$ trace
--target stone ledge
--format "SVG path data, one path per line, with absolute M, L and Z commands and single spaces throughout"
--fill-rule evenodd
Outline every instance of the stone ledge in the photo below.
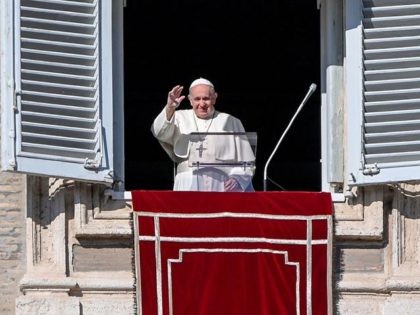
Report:
M 20 282 L 20 289 L 24 292 L 32 290 L 38 291 L 51 290 L 55 291 L 59 290 L 64 291 L 68 291 L 76 287 L 77 283 L 75 279 L 70 278 L 66 277 L 46 277 L 48 276 L 42 277 L 35 277 L 25 276 Z
M 420 277 L 396 277 L 386 278 L 383 274 L 361 273 L 360 274 L 346 275 L 345 279 L 338 281 L 336 289 L 341 293 L 357 292 L 360 293 L 387 293 L 389 294 L 394 293 L 416 295 L 420 294 Z
M 71 277 L 59 277 L 35 276 L 25 276 L 20 282 L 20 288 L 22 292 L 26 293 L 29 291 L 35 291 L 39 292 L 44 291 L 52 291 L 56 292 L 61 291 L 69 293 L 71 290 L 76 291 L 88 291 L 101 292 L 108 291 L 116 292 L 120 291 L 125 292 L 134 290 L 135 280 L 134 275 L 130 272 L 113 272 L 111 279 L 109 273 L 93 273 L 87 272 L 85 273 L 80 273 L 76 274 Z
M 113 238 L 111 239 L 118 238 L 131 238 L 133 234 L 133 231 L 130 225 L 127 222 L 127 227 L 110 227 L 100 226 L 102 227 L 94 226 L 85 226 L 81 228 L 76 230 L 75 236 L 78 238 Z

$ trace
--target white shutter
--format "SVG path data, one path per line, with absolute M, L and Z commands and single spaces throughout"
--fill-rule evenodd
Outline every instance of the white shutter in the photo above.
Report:
M 362 45 L 353 45 L 352 41 L 347 40 L 347 50 L 361 48 L 362 65 L 360 78 L 363 82 L 361 99 L 353 95 L 348 98 L 350 117 L 354 117 L 349 123 L 348 136 L 353 143 L 350 147 L 350 180 L 357 184 L 381 183 L 400 181 L 416 180 L 420 179 L 420 0 L 363 0 L 361 8 L 361 34 Z M 362 113 L 358 125 L 354 107 Z M 347 29 L 349 34 L 355 29 Z M 355 83 L 347 82 L 351 85 L 355 88 Z M 353 66 L 358 63 L 348 64 Z M 360 159 L 354 160 L 359 155 Z
M 16 0 L 15 13 L 15 72 L 16 96 L 15 129 L 15 165 L 9 161 L 8 168 L 12 166 L 16 171 L 52 176 L 94 181 L 109 182 L 116 180 L 113 165 L 113 144 L 115 140 L 112 129 L 113 80 L 123 78 L 112 78 L 112 2 L 95 0 Z

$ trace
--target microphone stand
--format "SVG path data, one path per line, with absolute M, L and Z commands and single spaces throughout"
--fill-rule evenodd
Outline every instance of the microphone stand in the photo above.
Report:
M 280 144 L 293 123 L 295 119 L 309 98 L 315 91 L 317 87 L 317 85 L 313 83 L 312 83 L 308 91 L 300 105 L 282 135 L 277 143 L 277 144 L 269 157 L 266 163 L 264 168 L 263 183 L 263 188 L 265 192 L 267 188 L 267 177 L 268 179 L 267 172 L 268 166 L 277 150 Z M 284 190 L 285 189 L 270 179 L 272 182 Z

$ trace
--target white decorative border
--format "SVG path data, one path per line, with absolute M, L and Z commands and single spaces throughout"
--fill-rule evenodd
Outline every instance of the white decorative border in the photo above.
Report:
M 221 212 L 213 213 L 178 213 L 156 212 L 147 212 L 139 211 L 135 213 L 139 216 L 151 217 L 174 218 L 217 218 L 221 217 L 242 218 L 259 218 L 263 219 L 284 220 L 300 220 L 304 221 L 311 220 L 327 220 L 329 216 L 327 215 L 313 215 L 309 216 L 301 215 L 276 215 L 272 214 L 250 213 Z
M 168 259 L 167 263 L 168 269 L 168 286 L 169 308 L 169 314 L 173 315 L 173 309 L 172 286 L 172 263 L 182 263 L 183 259 L 184 253 L 245 253 L 267 253 L 280 255 L 284 255 L 285 264 L 287 265 L 296 266 L 296 288 L 295 292 L 296 296 L 296 314 L 300 315 L 300 298 L 299 294 L 300 286 L 300 267 L 298 262 L 289 262 L 288 257 L 288 253 L 285 251 L 281 251 L 266 249 L 259 248 L 253 249 L 244 249 L 236 248 L 238 249 L 218 248 L 199 248 L 195 249 L 179 249 L 179 258 L 175 259 Z
M 136 222 L 140 216 L 150 217 L 154 218 L 155 236 L 142 236 L 138 234 L 138 230 L 135 231 L 138 242 L 136 249 L 136 258 L 139 262 L 139 245 L 141 241 L 155 242 L 156 276 L 156 282 L 158 315 L 163 315 L 162 274 L 161 247 L 161 242 L 191 242 L 189 243 L 202 242 L 220 243 L 229 242 L 282 244 L 295 245 L 302 245 L 306 246 L 306 297 L 307 301 L 306 306 L 306 315 L 312 315 L 312 245 L 327 245 L 327 256 L 331 257 L 331 251 L 332 219 L 330 215 L 314 215 L 310 216 L 296 215 L 277 215 L 254 213 L 235 213 L 229 212 L 207 213 L 178 213 L 156 212 L 134 212 Z M 159 217 L 166 218 L 253 218 L 289 221 L 293 220 L 306 221 L 307 225 L 307 238 L 303 240 L 242 237 L 166 237 L 160 235 Z M 325 220 L 327 224 L 327 239 L 312 240 L 312 221 Z M 327 293 L 328 303 L 330 304 L 332 300 L 331 281 L 331 264 L 330 259 L 327 259 Z M 246 252 L 267 250 L 277 254 L 283 254 L 287 257 L 287 252 L 263 249 L 217 249 L 220 251 L 234 250 Z M 180 249 L 181 253 L 179 259 L 169 259 L 168 263 L 182 262 L 182 252 L 190 252 L 202 250 L 213 251 L 214 249 L 202 249 Z M 139 284 L 137 301 L 138 299 L 139 314 L 142 315 L 141 288 Z M 172 315 L 172 294 L 171 290 L 169 295 L 170 303 L 170 315 Z M 300 301 L 299 291 L 297 291 L 297 301 Z M 329 304 L 327 313 L 331 314 L 331 308 Z M 297 314 L 300 314 L 300 307 L 297 307 Z M 288 264 L 297 264 L 299 269 L 299 264 L 292 262 Z M 138 267 L 140 271 L 140 261 Z M 141 280 L 137 281 L 140 285 Z

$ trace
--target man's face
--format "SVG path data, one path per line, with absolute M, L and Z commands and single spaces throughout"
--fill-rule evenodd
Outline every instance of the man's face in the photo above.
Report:
M 217 93 L 214 92 L 213 88 L 207 85 L 198 85 L 191 88 L 189 96 L 189 100 L 194 112 L 196 116 L 203 119 L 208 118 L 213 114 L 217 96 Z

